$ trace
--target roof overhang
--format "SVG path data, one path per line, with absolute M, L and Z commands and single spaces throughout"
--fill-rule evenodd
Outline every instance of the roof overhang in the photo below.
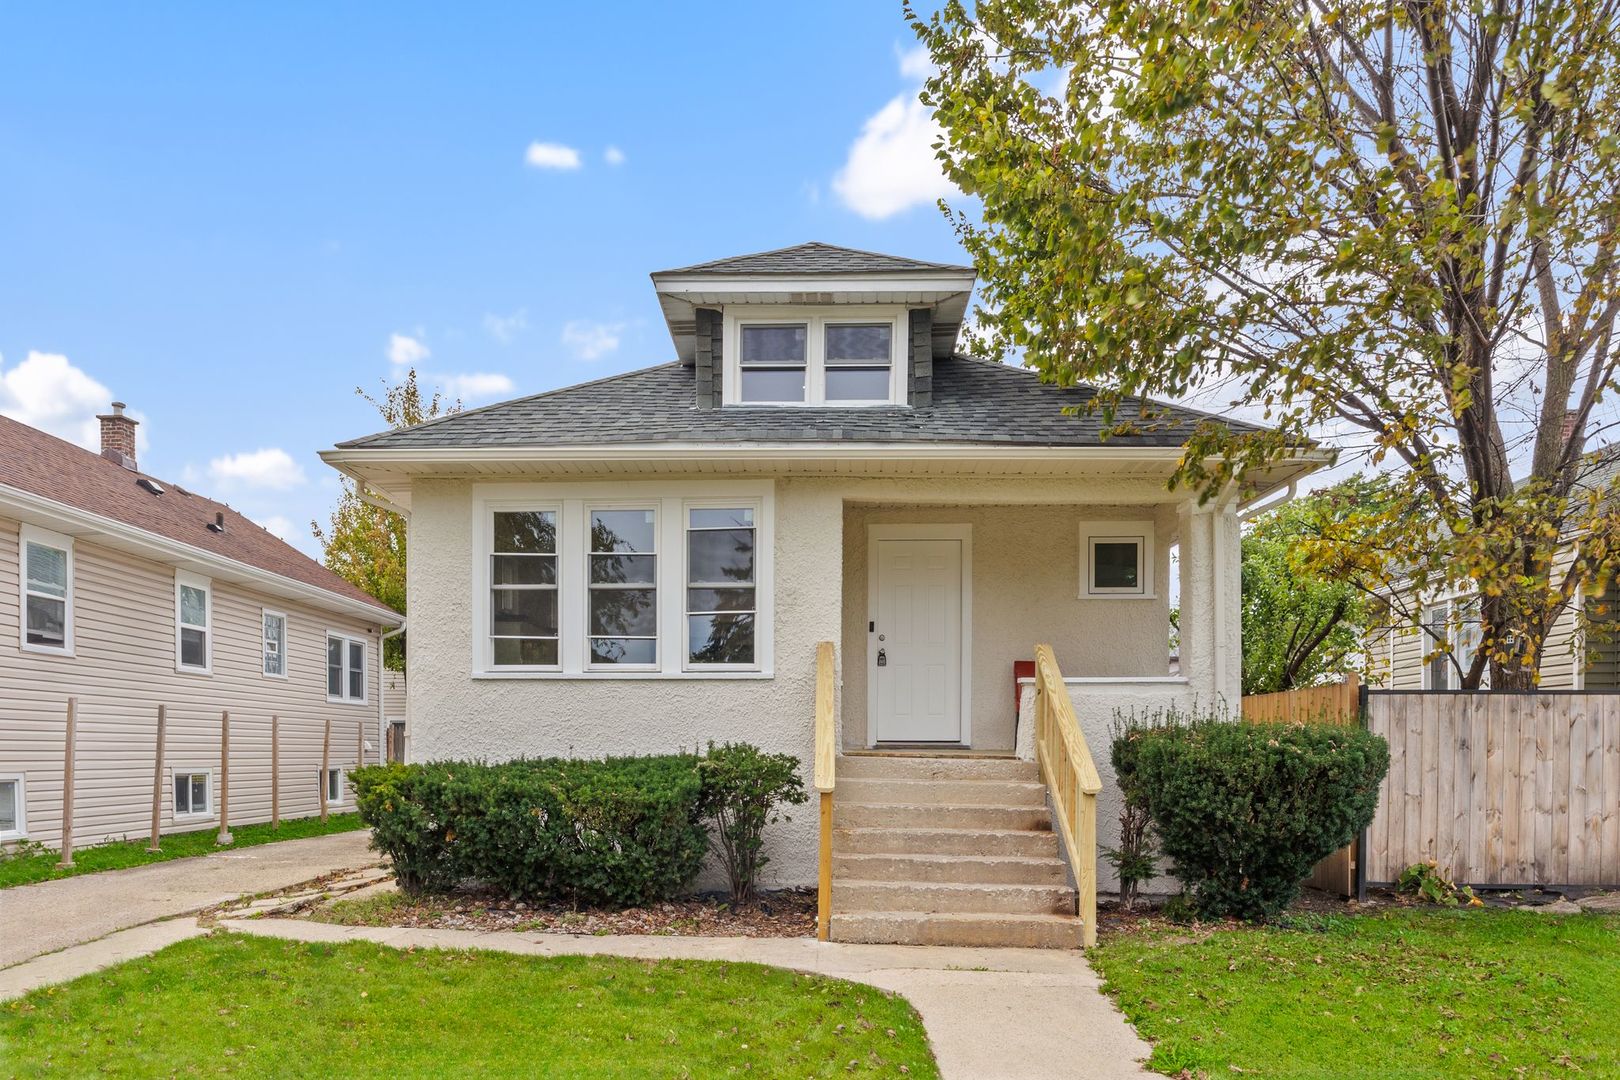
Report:
M 1111 478 L 1142 482 L 1142 501 L 1165 501 L 1169 494 L 1154 496 L 1154 480 L 1162 487 L 1184 457 L 1180 446 L 1068 446 L 959 443 L 657 443 L 368 449 L 345 448 L 323 451 L 321 458 L 396 509 L 408 512 L 415 479 L 523 480 L 541 476 L 553 478 L 718 475 L 761 477 L 809 476 L 863 478 L 944 477 Z M 1332 461 L 1331 452 L 1314 448 L 1245 474 L 1242 495 L 1246 502 L 1261 499 Z
M 281 599 L 303 602 L 388 627 L 401 625 L 404 617 L 389 609 L 347 597 L 180 542 L 129 524 L 5 485 L 0 485 L 0 509 L 21 521 L 77 538 L 91 539 L 102 546 L 213 578 L 249 587 Z
M 933 315 L 933 352 L 940 358 L 954 351 L 975 281 L 972 270 L 951 269 L 934 271 L 872 272 L 849 274 L 719 274 L 700 272 L 661 272 L 650 275 L 680 360 L 692 364 L 695 353 L 695 310 L 700 307 L 731 307 L 743 305 L 881 304 L 931 308 Z

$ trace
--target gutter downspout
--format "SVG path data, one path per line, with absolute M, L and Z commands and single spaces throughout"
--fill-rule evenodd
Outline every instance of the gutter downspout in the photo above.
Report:
M 408 624 L 408 618 L 394 629 L 383 632 L 379 640 L 379 665 L 378 720 L 378 752 L 379 764 L 386 763 L 387 735 L 387 722 L 384 689 L 381 680 L 388 670 L 383 662 L 384 645 L 388 639 L 404 632 Z

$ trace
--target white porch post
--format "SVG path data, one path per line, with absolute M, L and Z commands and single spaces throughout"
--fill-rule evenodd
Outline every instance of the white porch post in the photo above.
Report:
M 1241 692 L 1240 563 L 1241 558 L 1239 525 L 1234 500 L 1217 499 L 1201 507 L 1191 502 L 1183 504 L 1178 514 L 1180 539 L 1180 652 L 1181 674 L 1188 679 L 1201 707 L 1237 709 Z

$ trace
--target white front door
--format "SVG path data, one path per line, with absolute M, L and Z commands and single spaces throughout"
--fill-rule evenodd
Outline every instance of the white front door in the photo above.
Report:
M 876 542 L 876 608 L 869 640 L 869 670 L 875 689 L 874 739 L 879 742 L 960 742 L 962 738 L 961 668 L 962 660 L 962 541 L 957 539 L 883 539 Z

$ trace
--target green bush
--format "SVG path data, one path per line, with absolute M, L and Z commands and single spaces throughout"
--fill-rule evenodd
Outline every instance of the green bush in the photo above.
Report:
M 1360 728 L 1331 725 L 1237 724 L 1213 718 L 1128 730 L 1114 746 L 1114 761 L 1127 791 L 1144 800 L 1164 851 L 1201 917 L 1268 918 L 1288 907 L 1315 863 L 1346 844 L 1370 823 L 1389 760 L 1387 741 Z
M 521 759 L 501 764 L 454 762 L 368 767 L 351 773 L 361 816 L 374 831 L 374 845 L 391 858 L 400 887 L 411 893 L 446 891 L 473 879 L 515 898 L 605 906 L 636 906 L 677 895 L 697 873 L 708 842 L 699 807 L 702 791 L 695 755 L 674 755 L 599 760 Z
M 782 817 L 779 807 L 783 804 L 802 804 L 808 799 L 801 776 L 799 759 L 789 754 L 768 754 L 749 744 L 727 744 L 717 747 L 712 742 L 699 767 L 702 778 L 702 811 L 714 824 L 713 843 L 727 870 L 733 904 L 742 908 L 754 902 L 758 873 L 770 861 L 763 853 L 763 831 Z

